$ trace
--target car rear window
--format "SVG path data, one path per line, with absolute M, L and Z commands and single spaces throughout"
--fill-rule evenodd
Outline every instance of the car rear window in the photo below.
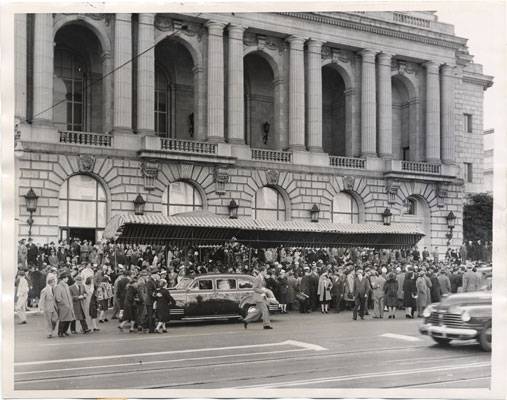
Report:
M 253 282 L 247 279 L 243 278 L 238 278 L 238 288 L 241 289 L 249 289 L 253 288 Z
M 234 279 L 217 279 L 217 289 L 220 290 L 225 290 L 236 289 L 236 280 Z
M 193 286 L 190 288 L 193 290 L 212 290 L 213 288 L 213 284 L 211 279 L 201 279 L 191 285 Z

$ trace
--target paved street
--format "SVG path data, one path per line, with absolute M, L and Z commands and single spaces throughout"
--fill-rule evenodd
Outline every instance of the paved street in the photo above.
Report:
M 41 316 L 32 315 L 27 325 L 16 325 L 15 389 L 54 389 L 155 388 L 191 389 L 214 388 L 394 388 L 405 387 L 434 388 L 485 388 L 489 386 L 490 368 L 490 354 L 482 352 L 475 343 L 462 343 L 446 349 L 435 346 L 431 339 L 418 335 L 417 328 L 419 321 L 402 319 L 390 320 L 369 319 L 352 321 L 350 312 L 323 315 L 319 312 L 305 315 L 297 313 L 275 316 L 273 320 L 274 330 L 263 330 L 261 323 L 251 324 L 246 331 L 241 323 L 229 322 L 173 324 L 167 334 L 120 333 L 116 321 L 100 324 L 101 331 L 90 335 L 75 335 L 65 338 L 45 339 Z

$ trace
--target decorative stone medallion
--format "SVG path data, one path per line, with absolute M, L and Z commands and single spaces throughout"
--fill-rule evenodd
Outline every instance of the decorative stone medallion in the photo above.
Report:
M 266 175 L 267 183 L 270 185 L 277 185 L 278 183 L 279 175 L 279 171 L 270 169 L 266 171 Z
M 79 168 L 80 172 L 88 173 L 92 172 L 96 161 L 95 156 L 88 154 L 84 154 L 79 156 Z

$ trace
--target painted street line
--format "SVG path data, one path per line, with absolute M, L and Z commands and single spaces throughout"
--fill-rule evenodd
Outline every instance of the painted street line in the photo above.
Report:
M 422 341 L 422 339 L 417 337 L 412 336 L 404 335 L 390 333 L 386 333 L 379 336 L 384 337 L 396 339 L 403 340 L 411 342 L 415 342 Z
M 13 364 L 16 366 L 33 365 L 42 365 L 67 362 L 78 362 L 110 359 L 123 358 L 131 358 L 149 356 L 156 356 L 174 354 L 180 354 L 202 352 L 207 352 L 242 349 L 249 348 L 274 347 L 279 346 L 290 346 L 301 347 L 307 349 L 312 345 L 307 343 L 294 341 L 286 341 L 282 342 L 250 345 L 244 345 L 223 347 L 219 347 L 195 349 L 175 350 L 171 351 L 127 354 L 104 356 L 83 357 L 64 359 L 58 359 L 34 361 L 17 363 Z
M 400 370 L 376 373 L 359 374 L 321 378 L 280 382 L 270 384 L 245 386 L 234 387 L 233 389 L 250 388 L 283 388 L 289 386 L 300 386 L 324 383 L 345 381 L 366 379 L 369 378 L 378 378 L 426 373 L 465 369 L 487 367 L 491 365 L 490 362 L 481 362 L 479 363 L 472 363 L 464 365 L 452 366 L 442 366 L 425 368 L 421 368 L 410 370 Z

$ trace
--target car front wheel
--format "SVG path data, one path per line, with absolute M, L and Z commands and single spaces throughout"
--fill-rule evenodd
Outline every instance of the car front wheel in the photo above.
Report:
M 451 339 L 435 337 L 432 337 L 432 338 L 438 345 L 443 346 L 449 346 Z
M 491 350 L 492 337 L 491 328 L 491 321 L 486 324 L 484 328 L 481 332 L 479 337 L 479 341 L 481 348 L 485 351 L 490 352 Z

